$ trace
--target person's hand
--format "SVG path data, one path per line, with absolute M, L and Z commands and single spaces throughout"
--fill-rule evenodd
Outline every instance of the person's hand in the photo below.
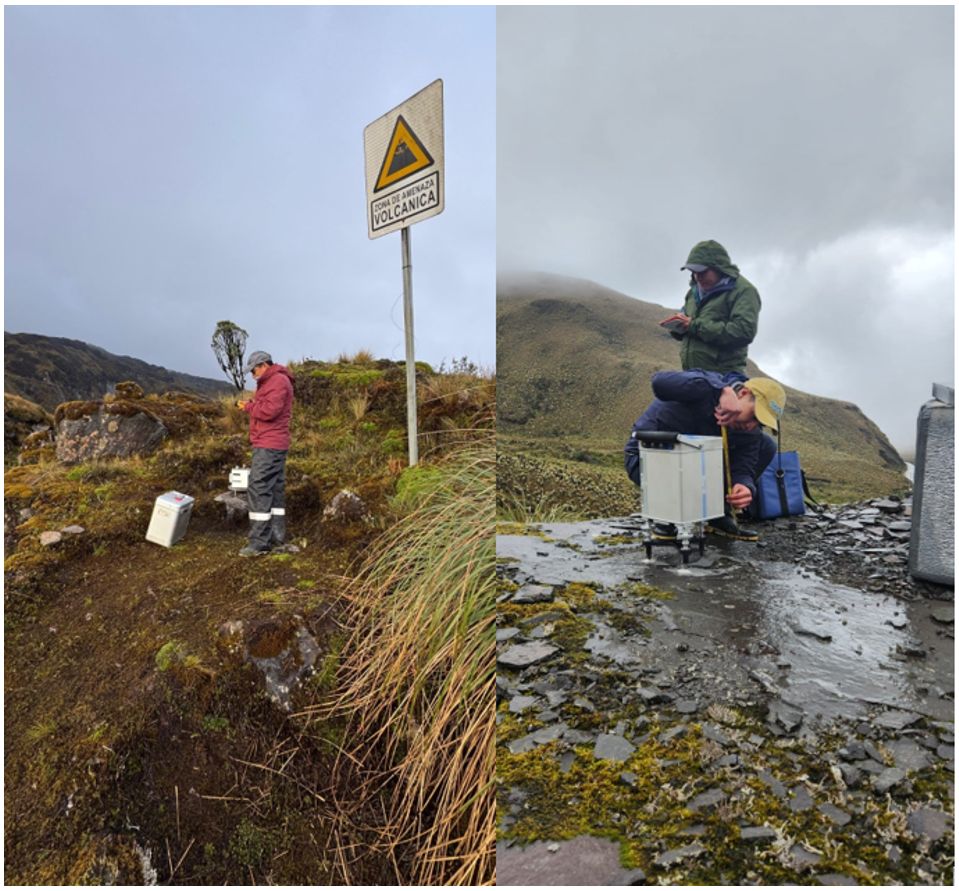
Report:
M 675 313 L 658 324 L 662 325 L 666 325 L 670 323 L 678 323 L 682 330 L 687 330 L 690 323 L 691 319 L 683 313 Z
M 738 510 L 745 508 L 751 503 L 753 497 L 749 488 L 743 484 L 735 484 L 725 499 L 732 507 Z
M 731 387 L 726 387 L 721 391 L 720 399 L 714 411 L 714 416 L 718 425 L 722 427 L 733 425 L 739 420 L 740 412 L 739 398 L 735 392 Z
M 237 400 L 236 405 L 239 409 L 243 410 L 246 408 L 247 402 L 248 401 L 242 400 Z

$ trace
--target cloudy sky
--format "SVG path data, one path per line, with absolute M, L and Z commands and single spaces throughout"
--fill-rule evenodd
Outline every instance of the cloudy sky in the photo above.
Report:
M 399 361 L 405 357 L 400 233 L 367 239 L 363 128 L 439 77 L 444 80 L 446 210 L 411 228 L 416 357 L 436 364 L 463 355 L 487 367 L 495 360 L 495 10 L 491 8 L 325 7 L 5 7 L 5 330 L 69 337 L 183 372 L 221 378 L 209 343 L 217 321 L 228 318 L 250 332 L 249 349 L 267 349 L 278 361 L 334 358 L 363 348 Z
M 577 7 L 499 8 L 497 18 L 497 260 L 500 268 L 542 270 L 583 277 L 641 299 L 678 308 L 688 277 L 680 269 L 692 244 L 707 238 L 719 240 L 764 300 L 758 335 L 749 352 L 766 373 L 805 391 L 856 402 L 901 449 L 914 445 L 916 416 L 935 382 L 954 383 L 954 32 L 952 7 Z

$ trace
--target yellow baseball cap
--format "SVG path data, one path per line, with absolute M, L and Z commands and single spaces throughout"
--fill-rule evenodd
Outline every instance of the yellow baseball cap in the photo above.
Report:
M 746 381 L 744 385 L 755 396 L 755 414 L 758 421 L 765 426 L 777 432 L 779 419 L 783 416 L 786 399 L 786 394 L 782 386 L 774 380 L 766 378 L 755 378 Z

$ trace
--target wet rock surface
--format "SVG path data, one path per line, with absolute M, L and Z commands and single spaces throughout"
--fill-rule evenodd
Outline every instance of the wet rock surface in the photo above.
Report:
M 528 872 L 540 849 L 530 843 L 595 836 L 618 841 L 622 866 L 643 871 L 636 883 L 697 884 L 938 884 L 952 881 L 954 770 L 952 589 L 914 581 L 907 575 L 909 502 L 888 499 L 760 525 L 760 543 L 709 540 L 704 554 L 683 565 L 677 551 L 659 547 L 648 561 L 639 540 L 608 522 L 542 525 L 523 535 L 498 536 L 498 712 L 500 831 L 496 877 L 500 884 L 577 884 L 555 859 L 549 872 Z M 541 657 L 523 663 L 501 657 L 526 646 Z

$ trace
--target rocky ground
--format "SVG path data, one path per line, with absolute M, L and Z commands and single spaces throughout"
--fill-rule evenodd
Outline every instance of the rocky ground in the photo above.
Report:
M 702 557 L 696 551 L 686 566 L 672 546 L 656 548 L 650 561 L 624 520 L 501 528 L 497 548 L 500 585 L 497 637 L 499 839 L 496 880 L 506 884 L 951 884 L 954 859 L 953 589 L 913 580 L 908 574 L 909 501 L 884 499 L 760 525 L 760 543 L 709 539 Z

